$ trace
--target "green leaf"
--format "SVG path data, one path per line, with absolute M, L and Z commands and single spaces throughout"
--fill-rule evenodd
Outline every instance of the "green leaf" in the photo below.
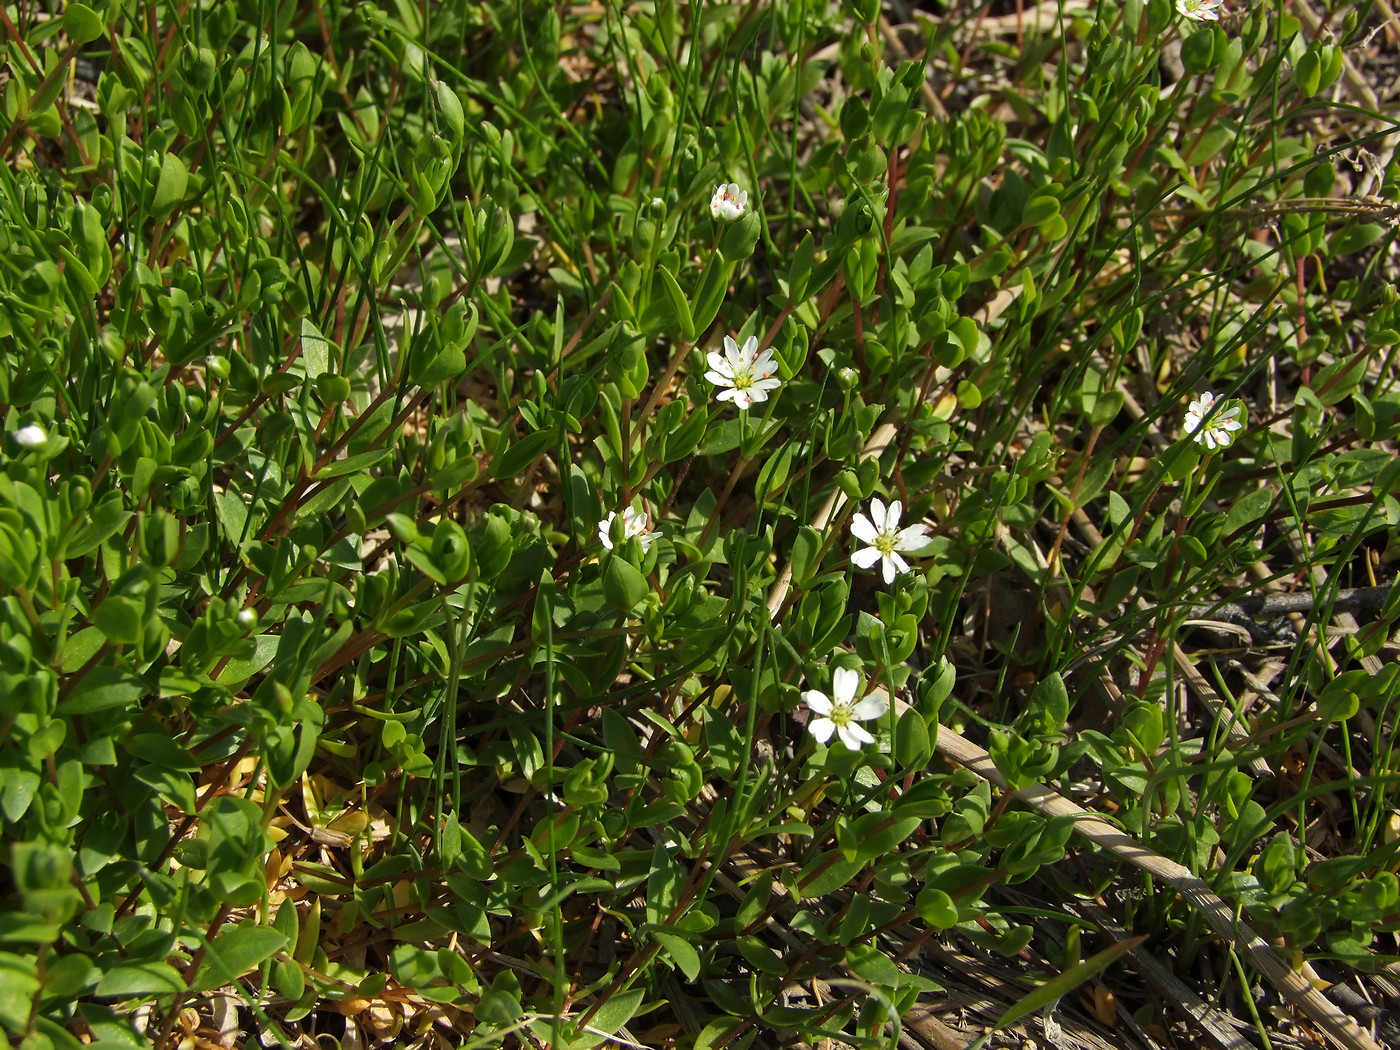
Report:
M 322 481 L 354 474 L 367 475 L 370 468 L 377 465 L 390 457 L 395 450 L 391 447 L 364 452 L 341 459 L 331 461 L 315 475 L 317 481 Z
M 920 819 L 916 817 L 893 818 L 885 812 L 865 813 L 854 821 L 838 824 L 838 839 L 846 856 L 863 863 L 889 853 L 909 836 L 920 823 Z
M 273 927 L 260 925 L 251 919 L 230 928 L 225 926 L 209 945 L 205 961 L 196 980 L 194 991 L 208 991 L 227 984 L 256 967 L 275 953 L 286 948 L 289 942 L 286 936 Z
M 878 986 L 893 988 L 899 984 L 900 972 L 894 961 L 882 949 L 870 944 L 858 944 L 849 948 L 847 952 L 847 962 L 856 975 Z
M 976 259 L 970 268 L 970 281 L 977 282 L 987 280 L 998 275 L 1006 269 L 1013 261 L 1013 255 L 1009 249 L 1002 247 L 983 254 Z
M 93 621 L 111 643 L 118 644 L 136 644 L 144 632 L 144 608 L 140 601 L 118 594 L 109 594 L 93 615 Z
M 794 539 L 791 558 L 793 585 L 800 590 L 805 590 L 810 586 L 820 568 L 820 556 L 823 536 L 815 529 L 805 525 L 800 527 L 797 535 Z
M 47 964 L 45 974 L 45 996 L 60 999 L 72 999 L 85 989 L 94 973 L 95 967 L 91 959 L 81 953 L 72 953 L 52 958 Z
M 1367 375 L 1366 361 L 1353 355 L 1341 358 L 1326 365 L 1315 374 L 1310 385 L 1322 405 L 1331 406 L 1339 403 L 1347 398 L 1361 386 Z
M 460 144 L 463 138 L 465 118 L 463 108 L 459 99 L 451 87 L 441 80 L 434 80 L 432 84 L 437 96 L 439 113 L 452 136 L 452 142 Z
M 701 278 L 693 309 L 693 329 L 697 334 L 707 331 L 714 320 L 723 302 L 728 283 L 729 268 L 718 253 L 711 254 Z
M 179 972 L 168 963 L 156 961 L 121 964 L 106 972 L 98 982 L 95 992 L 98 997 L 137 998 L 177 993 L 185 990 L 185 983 Z
M 72 558 L 88 554 L 125 526 L 134 513 L 124 507 L 121 493 L 114 492 L 93 507 L 83 526 L 64 548 L 64 556 Z
M 443 349 L 429 362 L 418 370 L 414 380 L 419 387 L 431 387 L 441 382 L 458 378 L 466 371 L 466 358 L 462 346 L 450 345 Z
M 919 892 L 916 901 L 916 907 L 922 919 L 935 929 L 950 929 L 958 923 L 958 909 L 950 895 L 937 887 L 927 886 Z
M 667 267 L 659 264 L 657 271 L 663 290 L 681 333 L 687 343 L 694 343 L 696 330 L 690 305 L 674 276 Z
M 916 710 L 910 709 L 899 719 L 896 729 L 895 740 L 896 758 L 900 765 L 908 769 L 921 770 L 927 765 L 933 750 L 927 725 L 922 717 Z
M 555 437 L 552 429 L 545 429 L 528 434 L 511 444 L 497 451 L 490 464 L 490 475 L 495 479 L 513 478 L 525 470 L 535 459 L 549 448 Z
M 0 952 L 0 1024 L 14 1033 L 26 1029 L 33 1004 L 33 999 L 40 989 L 35 960 L 7 952 Z
M 1022 218 L 1022 224 L 1029 227 L 1037 227 L 1060 214 L 1060 203 L 1058 199 L 1049 193 L 1040 193 L 1027 199 L 1023 209 Z
M 681 887 L 684 882 L 684 875 L 676 859 L 662 841 L 658 841 L 653 850 L 647 884 L 646 921 L 654 926 L 660 925 L 670 918 L 677 904 Z
M 248 508 L 239 494 L 231 490 L 215 494 L 215 505 L 218 517 L 229 540 L 235 543 L 242 542 L 247 525 Z
M 301 323 L 301 354 L 307 378 L 313 380 L 327 371 L 330 365 L 330 343 L 311 319 L 305 317 Z
M 711 430 L 708 439 L 699 450 L 699 454 L 704 456 L 721 454 L 737 448 L 743 439 L 745 422 L 742 418 L 726 419 L 719 427 Z
M 1098 974 L 1115 961 L 1149 939 L 1145 934 L 1115 943 L 1047 982 L 1024 997 L 1007 1011 L 994 1026 L 996 1030 L 1001 1030 L 1013 1024 L 1018 1020 L 1055 1003 L 1061 998 Z
M 676 934 L 655 930 L 653 935 L 680 969 L 688 981 L 693 982 L 698 979 L 701 968 L 701 960 L 694 946 L 685 938 Z
M 66 715 L 87 714 L 123 707 L 133 707 L 148 691 L 146 684 L 141 679 L 130 673 L 115 667 L 98 667 L 88 674 L 69 695 L 59 702 L 57 713 Z
M 598 1009 L 589 1024 L 590 1032 L 610 1035 L 618 1031 L 635 1015 L 645 996 L 645 990 L 641 988 L 633 988 L 609 997 Z
M 613 608 L 624 613 L 631 612 L 646 596 L 650 590 L 646 577 L 621 555 L 609 551 L 605 556 L 602 579 L 604 593 Z
M 0 767 L 0 812 L 9 820 L 13 822 L 18 821 L 28 810 L 40 783 L 39 772 L 29 769 L 6 767 Z M 12 760 L 14 756 L 6 756 Z
M 755 881 L 746 894 L 738 909 L 737 920 L 740 929 L 752 927 L 767 915 L 768 904 L 774 883 L 774 876 L 772 872 L 764 872 Z
M 159 219 L 168 218 L 184 199 L 189 179 L 188 169 L 179 156 L 173 153 L 166 153 L 162 160 L 161 172 L 158 179 L 152 204 L 152 214 Z
M 758 971 L 778 976 L 786 974 L 788 965 L 778 952 L 756 936 L 742 936 L 735 939 L 733 943 L 747 962 Z
M 1235 135 L 1234 129 L 1223 121 L 1207 127 L 1186 153 L 1184 158 L 1188 164 L 1194 167 L 1206 163 L 1222 151 Z
M 279 636 L 270 634 L 257 636 L 253 641 L 253 649 L 250 654 L 230 659 L 221 671 L 214 677 L 224 687 L 233 688 L 243 683 L 270 664 L 276 653 L 279 643 Z
M 185 772 L 197 772 L 202 767 L 190 757 L 188 752 L 166 733 L 140 733 L 125 741 L 124 749 L 136 757 L 167 769 Z
M 1066 687 L 1059 672 L 1051 672 L 1035 687 L 1027 701 L 1026 712 L 1039 723 L 1040 731 L 1047 734 L 1058 734 L 1068 719 L 1070 710 L 1070 701 Z
M 93 9 L 81 3 L 70 2 L 65 5 L 62 22 L 64 31 L 73 43 L 80 45 L 89 43 L 104 35 L 106 28 L 104 21 Z
M 818 853 L 809 861 L 797 878 L 797 895 L 803 898 L 822 898 L 845 885 L 866 865 L 864 860 L 844 856 L 837 852 Z

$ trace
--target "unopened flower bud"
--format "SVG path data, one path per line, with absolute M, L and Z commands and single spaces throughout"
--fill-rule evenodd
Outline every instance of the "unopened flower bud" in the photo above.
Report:
M 47 435 L 43 428 L 35 424 L 29 424 L 14 431 L 12 435 L 14 442 L 24 449 L 31 449 L 40 447 L 47 442 Z

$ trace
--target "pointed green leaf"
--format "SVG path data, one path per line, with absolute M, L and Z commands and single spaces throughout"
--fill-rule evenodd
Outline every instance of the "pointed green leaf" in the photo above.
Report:
M 1052 1004 L 1082 984 L 1091 979 L 1112 963 L 1148 939 L 1145 935 L 1115 943 L 1047 982 L 1024 997 L 1010 1008 L 999 1020 L 995 1026 L 995 1030 L 1002 1030 L 1024 1017 Z
M 286 948 L 289 939 L 277 929 L 248 920 L 236 926 L 222 930 L 209 945 L 205 961 L 196 982 L 196 991 L 208 991 L 227 984 L 256 967 L 275 953 Z

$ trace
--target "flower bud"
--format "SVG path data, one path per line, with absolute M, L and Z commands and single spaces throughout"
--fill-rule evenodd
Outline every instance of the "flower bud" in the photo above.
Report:
M 48 436 L 42 427 L 36 424 L 29 424 L 18 429 L 12 433 L 12 440 L 23 449 L 34 449 L 43 446 L 48 441 Z

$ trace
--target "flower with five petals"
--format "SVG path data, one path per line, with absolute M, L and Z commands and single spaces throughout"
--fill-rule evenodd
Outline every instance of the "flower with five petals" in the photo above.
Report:
M 1206 391 L 1189 403 L 1183 426 L 1186 433 L 1209 450 L 1228 447 L 1233 443 L 1235 433 L 1243 428 L 1241 405 L 1231 404 L 1220 407 L 1213 393 Z
M 710 203 L 710 209 L 713 217 L 717 220 L 730 222 L 741 218 L 747 205 L 748 196 L 747 191 L 741 190 L 737 184 L 722 184 L 715 190 Z
M 865 744 L 873 743 L 875 738 L 857 723 L 877 718 L 888 710 L 885 701 L 873 693 L 856 702 L 856 695 L 860 682 L 858 672 L 844 668 L 839 668 L 834 671 L 832 681 L 832 697 L 818 690 L 805 690 L 800 698 L 812 712 L 820 716 L 808 722 L 808 729 L 817 740 L 824 744 L 835 734 L 846 747 L 857 751 Z
M 1182 17 L 1192 21 L 1218 21 L 1223 4 L 1223 0 L 1177 0 L 1176 9 Z
M 654 538 L 646 512 L 629 506 L 622 513 L 624 538 L 638 538 L 644 552 L 648 550 Z M 617 516 L 617 512 L 610 512 L 605 519 L 599 522 L 599 538 L 606 549 L 613 549 L 614 545 L 611 536 L 611 526 Z
M 740 410 L 746 410 L 752 403 L 767 401 L 770 391 L 781 385 L 781 379 L 776 376 L 777 366 L 771 347 L 759 354 L 757 337 L 749 336 L 741 349 L 732 337 L 724 336 L 724 354 L 712 350 L 706 355 L 709 368 L 704 377 L 720 389 L 716 395 L 718 400 L 732 400 Z
M 916 550 L 927 545 L 930 539 L 926 525 L 916 524 L 900 530 L 899 523 L 902 513 L 902 503 L 896 499 L 886 506 L 879 498 L 871 500 L 869 517 L 862 513 L 856 513 L 850 527 L 855 539 L 870 545 L 854 552 L 850 560 L 860 568 L 872 568 L 878 560 L 882 563 L 883 579 L 886 584 L 892 584 L 897 573 L 907 571 L 910 567 L 900 553 Z

